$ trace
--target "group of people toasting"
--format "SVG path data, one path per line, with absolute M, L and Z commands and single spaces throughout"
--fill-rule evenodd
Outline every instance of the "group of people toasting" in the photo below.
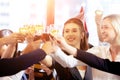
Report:
M 3 52 L 2 50 L 1 52 L 0 67 L 1 65 L 0 72 L 1 72 L 0 76 L 7 76 L 14 75 L 18 72 L 26 69 L 34 64 L 39 62 L 45 65 L 52 70 L 55 69 L 57 73 L 56 78 L 54 79 L 59 80 L 106 80 L 119 80 L 120 78 L 120 69 L 119 71 L 120 63 L 120 36 L 120 15 L 116 14 L 112 14 L 100 19 L 102 20 L 98 21 L 101 24 L 96 26 L 100 28 L 99 29 L 100 36 L 103 42 L 105 42 L 109 43 L 109 45 L 103 46 L 91 46 L 88 42 L 88 34 L 85 30 L 82 20 L 81 20 L 77 18 L 71 18 L 64 23 L 63 31 L 63 35 L 61 36 L 55 36 L 50 34 L 46 35 L 47 37 L 47 41 L 45 37 L 43 37 L 37 40 L 29 42 L 25 49 L 21 51 L 20 56 L 13 58 L 2 58 Z M 16 33 L 12 33 L 11 35 L 1 38 L 0 39 L 0 48 L 4 45 L 14 44 L 19 42 L 23 42 L 25 40 L 26 36 L 26 35 Z M 6 51 L 9 52 L 9 50 Z

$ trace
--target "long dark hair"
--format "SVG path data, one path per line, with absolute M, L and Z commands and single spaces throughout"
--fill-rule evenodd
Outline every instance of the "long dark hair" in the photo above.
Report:
M 81 20 L 76 18 L 71 18 L 65 22 L 64 25 L 65 27 L 65 25 L 70 23 L 74 23 L 78 25 L 79 25 L 81 32 L 85 33 L 84 34 L 84 38 L 82 40 L 81 38 L 80 49 L 83 50 L 87 50 L 89 48 L 87 39 L 87 35 L 84 28 L 83 24 Z M 64 27 L 63 30 L 64 32 Z M 63 34 L 64 34 L 64 33 L 63 32 Z

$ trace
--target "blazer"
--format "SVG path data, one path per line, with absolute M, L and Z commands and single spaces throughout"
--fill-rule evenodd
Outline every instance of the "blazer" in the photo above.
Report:
M 82 78 L 77 68 L 76 67 L 72 68 L 68 68 L 70 69 L 70 72 L 74 78 L 74 80 L 93 80 L 92 74 L 92 70 L 91 67 L 87 66 L 87 71 L 86 69 L 85 75 L 83 79 Z
M 76 67 L 70 68 L 65 68 L 58 63 L 59 62 L 54 61 L 54 65 L 53 66 L 55 69 L 57 73 L 57 80 L 93 80 L 92 77 L 92 72 L 91 67 L 86 66 L 88 67 L 87 68 L 84 79 L 82 79 L 82 78 Z
M 81 50 L 77 50 L 77 56 L 74 58 L 76 58 L 91 66 L 92 67 L 93 67 L 100 70 L 105 71 L 110 73 L 115 74 L 120 76 L 120 62 L 116 62 L 110 61 L 107 59 L 103 59 L 96 56 L 88 52 L 86 52 Z
M 5 76 L 12 75 L 18 72 L 27 68 L 36 63 L 37 63 L 45 58 L 46 54 L 42 49 L 38 49 L 34 51 L 33 51 L 28 54 L 25 54 L 15 58 L 6 58 L 0 59 L 0 74 L 1 72 L 0 77 Z

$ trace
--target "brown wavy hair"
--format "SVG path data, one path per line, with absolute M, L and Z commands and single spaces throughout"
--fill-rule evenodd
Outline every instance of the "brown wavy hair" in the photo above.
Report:
M 84 33 L 84 37 L 85 38 L 81 39 L 80 49 L 83 50 L 87 50 L 89 48 L 87 39 L 87 35 L 84 28 L 83 24 L 81 20 L 76 18 L 71 18 L 65 22 L 64 25 L 65 27 L 65 25 L 70 23 L 74 23 L 78 25 L 79 25 L 79 27 L 82 33 L 83 32 Z M 63 29 L 63 35 L 64 33 L 64 27 Z

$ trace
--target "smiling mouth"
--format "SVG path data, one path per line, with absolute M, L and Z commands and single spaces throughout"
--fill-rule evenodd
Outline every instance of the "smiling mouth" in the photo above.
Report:
M 76 40 L 74 39 L 67 39 L 69 42 Z
M 102 37 L 103 39 L 107 37 L 106 35 L 102 35 Z

